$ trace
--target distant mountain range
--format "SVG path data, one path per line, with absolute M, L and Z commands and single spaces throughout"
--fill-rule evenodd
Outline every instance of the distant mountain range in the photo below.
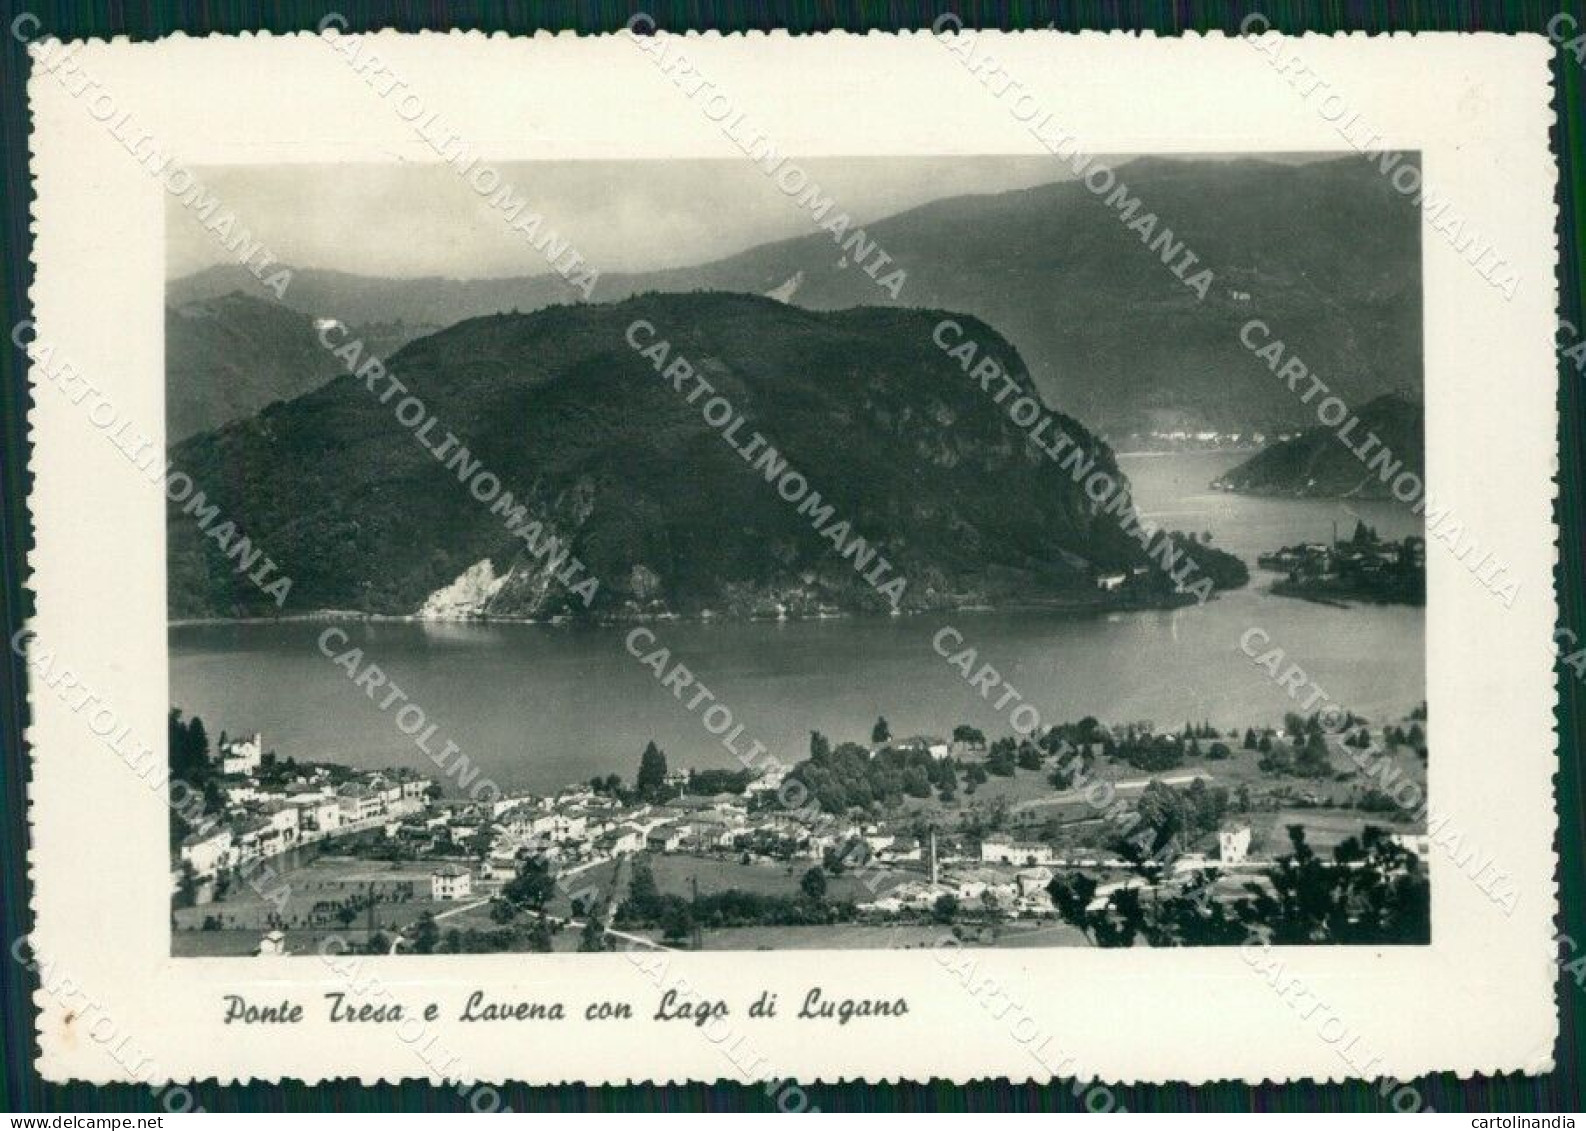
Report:
M 319 342 L 311 316 L 277 302 L 234 291 L 221 295 L 184 301 L 166 308 L 166 357 L 167 443 L 174 443 L 198 432 L 249 416 L 275 401 L 289 399 L 315 388 L 335 373 L 340 362 Z M 357 327 L 357 334 L 379 352 L 392 351 L 435 326 L 374 322 Z
M 1358 404 L 1396 388 L 1421 389 L 1420 227 L 1417 210 L 1367 163 L 1351 157 L 1299 166 L 1260 162 L 1141 159 L 1119 166 L 1120 178 L 1140 201 L 1136 222 L 1150 212 L 1216 276 L 1204 300 L 1197 298 L 1108 204 L 1074 181 L 1010 192 L 943 199 L 866 225 L 867 235 L 908 272 L 897 304 L 823 232 L 762 245 L 714 263 L 644 274 L 601 276 L 594 298 L 610 302 L 649 292 L 726 291 L 773 296 L 815 311 L 890 304 L 966 312 L 993 326 L 1019 351 L 1047 399 L 1110 435 L 1187 426 L 1237 430 L 1301 425 L 1309 412 L 1239 341 L 1239 328 L 1258 317 L 1339 394 Z M 489 313 L 537 310 L 580 297 L 557 275 L 482 280 L 370 278 L 330 271 L 296 270 L 285 300 L 297 313 L 360 325 L 442 326 Z M 177 308 L 239 292 L 275 301 L 244 268 L 217 267 L 170 283 L 167 300 Z M 281 358 L 252 358 L 263 374 L 279 371 Z M 178 337 L 193 327 L 180 319 L 172 324 Z M 225 409 L 208 413 L 211 418 L 235 418 Z
M 1222 489 L 1247 493 L 1301 497 L 1379 499 L 1390 498 L 1393 479 L 1405 471 L 1425 479 L 1424 407 L 1420 400 L 1403 393 L 1391 393 L 1377 398 L 1356 410 L 1360 423 L 1341 441 L 1338 427 L 1315 426 L 1285 441 L 1271 445 L 1220 477 L 1213 485 Z M 1375 436 L 1376 442 L 1366 447 L 1369 436 Z
M 469 320 L 405 346 L 388 361 L 438 424 L 423 444 L 361 380 L 343 374 L 303 395 L 177 445 L 173 457 L 292 582 L 289 612 L 325 609 L 397 614 L 436 612 L 544 617 L 585 612 L 579 601 L 431 449 L 445 430 L 465 439 L 470 454 L 601 582 L 591 612 L 618 616 L 712 611 L 726 615 L 808 615 L 831 610 L 886 611 L 886 603 L 824 532 L 739 452 L 751 430 L 759 430 L 850 527 L 908 580 L 902 609 L 1024 601 L 1095 602 L 1098 576 L 1153 568 L 1114 514 L 1099 513 L 1071 476 L 1034 448 L 1001 408 L 931 341 L 937 313 L 871 307 L 819 314 L 751 295 L 663 295 Z M 224 540 L 173 504 L 169 524 L 169 612 L 174 618 L 277 613 L 225 553 Z M 734 444 L 624 338 L 634 320 L 647 319 L 746 419 Z M 1007 360 L 1020 387 L 1032 388 L 1017 351 L 989 326 L 956 314 L 974 336 Z M 1105 470 L 1119 475 L 1111 450 L 1071 417 L 1057 422 Z M 1242 568 L 1205 546 L 1195 557 Z

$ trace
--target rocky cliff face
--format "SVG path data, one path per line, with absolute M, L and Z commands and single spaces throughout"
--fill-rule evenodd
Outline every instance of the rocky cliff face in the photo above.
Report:
M 509 577 L 497 577 L 490 559 L 485 558 L 471 566 L 448 585 L 430 594 L 418 612 L 419 618 L 443 620 L 463 618 L 482 615 L 487 612 L 491 601 Z

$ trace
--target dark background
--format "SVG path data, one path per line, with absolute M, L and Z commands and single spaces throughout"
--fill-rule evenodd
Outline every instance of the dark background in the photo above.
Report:
M 651 13 L 663 30 L 785 28 L 798 32 L 927 28 L 940 13 L 954 9 L 969 27 L 1148 30 L 1163 34 L 1217 30 L 1235 33 L 1244 14 L 1259 8 L 1279 31 L 1443 31 L 1544 32 L 1551 16 L 1568 11 L 1586 35 L 1584 4 L 1440 0 L 1413 3 L 1268 0 L 1260 4 L 1131 0 L 994 4 L 943 0 L 841 3 L 755 3 L 712 0 L 578 3 L 373 3 L 351 0 L 324 3 L 79 3 L 2 1 L 5 26 L 23 9 L 38 15 L 41 36 L 152 39 L 180 30 L 190 34 L 311 30 L 329 9 L 344 13 L 353 32 L 377 28 L 617 31 L 637 9 Z M 48 1085 L 34 1071 L 34 974 L 7 958 L 0 960 L 1 1109 L 17 1111 L 157 1111 L 160 1103 L 149 1087 Z M 0 146 L 3 150 L 0 294 L 7 329 L 30 314 L 27 292 L 32 279 L 25 87 L 29 60 L 11 34 L 0 35 Z M 26 358 L 9 344 L 0 355 L 0 482 L 4 496 L 0 517 L 0 615 L 7 639 L 27 617 L 26 556 L 32 537 L 27 511 Z M 1410 1081 L 1437 1110 L 1581 1111 L 1581 1049 L 1576 1031 L 1584 992 L 1570 976 L 1558 983 L 1561 1037 L 1552 1076 L 1459 1079 L 1447 1074 Z M 25 786 L 28 776 L 25 673 L 9 648 L 0 696 L 0 794 L 4 823 L 0 870 L 0 941 L 6 945 L 30 929 Z M 1015 1085 L 987 1080 L 964 1087 L 939 1082 L 805 1087 L 810 1102 L 826 1110 L 1082 1110 L 1069 1084 Z M 1586 162 L 1580 149 L 1586 71 L 1570 54 L 1555 51 L 1553 145 L 1559 161 L 1560 315 L 1584 327 L 1580 287 L 1583 250 L 1577 237 L 1586 213 Z M 1116 1100 L 1130 1110 L 1333 1111 L 1391 1110 L 1390 1095 L 1371 1082 L 1342 1085 L 1115 1087 Z M 192 1088 L 208 1110 L 467 1110 L 459 1091 L 416 1083 L 368 1087 L 342 1082 L 312 1087 L 295 1084 Z M 1581 783 L 1586 688 L 1565 668 L 1558 677 L 1560 930 L 1586 941 Z M 774 1106 L 764 1087 L 725 1083 L 664 1088 L 500 1087 L 503 1100 L 515 1110 L 767 1110 Z M 1560 358 L 1559 591 L 1561 621 L 1586 642 L 1582 569 L 1582 376 Z

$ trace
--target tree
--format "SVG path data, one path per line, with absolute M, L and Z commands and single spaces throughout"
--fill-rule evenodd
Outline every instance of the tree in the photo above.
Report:
M 183 906 L 189 906 L 195 902 L 198 883 L 196 871 L 190 861 L 182 860 L 179 869 L 177 898 L 176 902 Z
M 952 803 L 955 799 L 958 786 L 957 776 L 951 763 L 943 762 L 937 781 L 940 800 L 944 803 Z
M 521 863 L 516 876 L 504 885 L 501 891 L 502 897 L 510 902 L 538 910 L 542 908 L 555 892 L 555 880 L 547 863 L 539 856 L 530 856 Z
M 600 916 L 600 908 L 597 904 L 586 913 L 580 935 L 578 948 L 579 952 L 603 952 L 606 948 L 605 935 Z
M 829 757 L 831 753 L 831 746 L 829 741 L 820 731 L 812 730 L 810 734 L 809 747 L 810 761 L 819 764 L 824 763 Z
M 1250 750 L 1254 750 L 1258 748 L 1258 740 L 1253 728 L 1247 728 L 1242 745 L 1244 749 Z
M 1382 830 L 1371 826 L 1334 848 L 1332 863 L 1322 861 L 1306 843 L 1302 827 L 1289 828 L 1292 851 L 1264 873 L 1269 886 L 1246 884 L 1247 895 L 1231 902 L 1215 899 L 1218 870 L 1203 869 L 1173 891 L 1162 884 L 1162 869 L 1141 861 L 1134 869 L 1145 885 L 1119 888 L 1098 904 L 1096 880 L 1079 872 L 1056 876 L 1047 887 L 1062 920 L 1080 929 L 1095 946 L 1118 947 L 1142 942 L 1154 946 L 1230 945 L 1255 937 L 1280 945 L 1358 943 L 1425 943 L 1430 938 L 1428 885 L 1415 854 L 1396 845 Z M 1147 888 L 1153 892 L 1148 902 L 1141 895 Z
M 527 934 L 527 943 L 530 950 L 534 952 L 551 952 L 554 946 L 552 933 L 549 921 L 543 915 L 536 917 Z
M 1331 762 L 1326 741 L 1320 731 L 1311 731 L 1307 736 L 1295 760 L 1294 773 L 1307 777 L 1318 778 L 1330 776 L 1332 772 Z
M 511 923 L 517 917 L 521 910 L 520 906 L 511 900 L 502 898 L 491 901 L 489 916 L 493 922 L 503 925 Z
M 1291 774 L 1294 770 L 1294 762 L 1291 749 L 1283 743 L 1270 743 L 1264 735 L 1262 742 L 1267 743 L 1262 756 L 1258 761 L 1258 768 L 1264 772 L 1274 774 Z
M 953 740 L 973 748 L 983 747 L 985 743 L 985 734 L 977 728 L 966 724 L 960 724 L 953 729 L 952 736 Z
M 879 717 L 872 729 L 871 740 L 873 744 L 883 744 L 891 741 L 891 734 L 889 725 L 884 717 Z
M 818 903 L 824 900 L 827 889 L 827 878 L 821 867 L 815 866 L 805 872 L 800 881 L 800 888 L 803 895 L 811 901 Z
M 632 873 L 629 884 L 629 893 L 624 910 L 635 920 L 641 922 L 651 922 L 660 911 L 661 898 L 651 865 L 647 859 L 640 857 L 634 861 Z
M 215 768 L 210 759 L 209 745 L 202 720 L 197 717 L 184 721 L 180 710 L 172 709 L 168 715 L 168 754 L 170 779 L 180 781 L 203 795 L 206 811 L 214 812 L 219 810 L 220 793 L 215 778 Z M 173 806 L 171 826 L 171 847 L 177 847 L 187 832 L 195 831 Z
M 934 903 L 932 909 L 933 918 L 938 922 L 945 924 L 953 922 L 957 917 L 960 907 L 959 899 L 954 893 L 942 893 Z
M 680 942 L 689 938 L 695 928 L 692 912 L 688 904 L 682 900 L 674 897 L 667 900 L 661 916 L 661 927 L 664 940 L 670 942 Z
M 664 796 L 666 788 L 667 764 L 665 755 L 651 739 L 647 744 L 641 755 L 640 765 L 635 782 L 635 788 L 640 797 L 646 799 L 654 799 Z
M 189 749 L 190 758 L 202 763 L 208 763 L 210 755 L 210 746 L 205 727 L 201 718 L 196 716 L 191 719 L 188 729 Z
M 414 952 L 421 954 L 433 954 L 440 939 L 440 931 L 433 914 L 429 912 L 424 912 L 417 921 L 414 928 Z
M 1250 884 L 1251 895 L 1240 906 L 1242 919 L 1269 932 L 1273 945 L 1329 943 L 1425 943 L 1430 939 L 1429 886 L 1417 856 L 1395 843 L 1385 831 L 1372 825 L 1333 848 L 1333 862 L 1323 861 L 1307 843 L 1303 827 L 1296 825 L 1288 828 L 1292 851 L 1266 873 L 1271 890 Z
M 1151 830 L 1154 834 L 1150 853 L 1155 854 L 1184 832 L 1184 803 L 1173 788 L 1159 781 L 1152 781 L 1146 786 L 1137 804 L 1136 811 L 1145 829 Z

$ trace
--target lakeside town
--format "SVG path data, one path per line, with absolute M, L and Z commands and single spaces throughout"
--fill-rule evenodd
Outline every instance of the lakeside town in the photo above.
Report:
M 1298 435 L 1298 430 L 1277 428 L 1267 431 L 1257 428 L 1230 430 L 1179 427 L 1134 431 L 1106 438 L 1115 444 L 1119 455 L 1150 455 L 1209 452 L 1259 452 L 1269 443 L 1284 443 Z
M 172 774 L 203 797 L 202 812 L 177 811 L 171 840 L 174 955 L 310 954 L 330 936 L 371 954 L 660 948 L 753 949 L 929 946 L 947 930 L 965 945 L 1028 946 L 1228 943 L 1310 929 L 1285 920 L 1284 870 L 1321 867 L 1340 910 L 1331 920 L 1359 926 L 1317 941 L 1426 942 L 1425 706 L 1382 726 L 1346 714 L 1335 731 L 1314 716 L 1288 715 L 1282 727 L 1219 730 L 1204 721 L 1167 729 L 1146 721 L 1104 726 L 1091 717 L 1029 736 L 992 739 L 964 724 L 947 736 L 898 736 L 879 718 L 866 741 L 834 743 L 813 732 L 806 759 L 748 769 L 673 769 L 652 742 L 641 753 L 631 786 L 614 773 L 546 795 L 502 793 L 481 777 L 462 783 L 463 797 L 412 769 L 367 770 L 276 757 L 260 733 L 210 742 L 202 722 L 171 712 Z
M 1293 545 L 1257 557 L 1258 567 L 1285 575 L 1271 586 L 1273 593 L 1340 605 L 1352 600 L 1423 605 L 1426 599 L 1425 538 L 1414 534 L 1396 542 L 1380 538 L 1374 528 L 1358 520 L 1354 533 L 1348 539 L 1339 539 L 1336 526 L 1330 543 L 1312 542 Z

